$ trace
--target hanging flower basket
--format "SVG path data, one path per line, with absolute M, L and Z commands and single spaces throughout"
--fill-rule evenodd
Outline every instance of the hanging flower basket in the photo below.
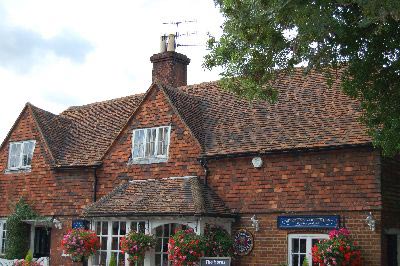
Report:
M 145 252 L 155 247 L 156 240 L 153 235 L 147 235 L 143 233 L 139 233 L 135 231 L 130 231 L 125 237 L 121 238 L 120 246 L 122 253 L 125 253 L 129 255 L 128 260 L 133 263 L 141 261 L 145 257 Z
M 94 231 L 88 230 L 81 228 L 77 229 L 73 229 L 69 230 L 67 234 L 65 234 L 61 243 L 63 249 L 64 249 L 65 253 L 71 256 L 72 261 L 77 262 L 81 262 L 86 259 L 90 256 L 95 254 L 95 253 L 100 247 L 99 239 Z
M 207 224 L 204 231 L 205 243 L 205 248 L 204 252 L 206 257 L 232 257 L 234 254 L 234 243 L 233 239 L 229 233 L 223 228 L 219 226 L 212 226 Z
M 204 246 L 204 242 L 202 237 L 195 234 L 192 228 L 184 230 L 177 230 L 174 235 L 170 237 L 168 245 L 168 257 L 172 262 L 174 266 L 188 266 L 197 265 L 200 258 L 203 254 Z
M 342 228 L 338 230 L 332 230 L 329 234 L 329 239 L 322 240 L 317 244 L 312 247 L 313 262 L 319 263 L 319 266 L 330 266 L 334 265 L 347 266 L 361 266 L 361 252 L 357 242 L 353 241 L 350 236 L 350 232 L 346 228 Z

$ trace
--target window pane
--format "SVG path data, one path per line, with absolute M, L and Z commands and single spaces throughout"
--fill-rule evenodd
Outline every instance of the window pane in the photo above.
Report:
M 119 248 L 118 241 L 118 237 L 112 237 L 112 241 L 111 250 L 118 250 Z
M 162 231 L 163 227 L 162 226 L 158 226 L 156 229 L 156 236 L 158 237 L 162 237 L 163 234 L 162 233 L 163 229 Z
M 302 253 L 306 253 L 306 239 L 300 239 L 300 252 Z
M 147 157 L 151 157 L 155 155 L 155 149 L 156 133 L 156 129 L 147 129 L 146 132 L 146 145 L 145 156 Z
M 157 238 L 156 242 L 155 251 L 157 252 L 161 252 L 162 244 L 162 238 Z
M 166 252 L 168 251 L 168 243 L 169 239 L 168 238 L 164 238 L 163 241 L 163 250 L 161 251 Z
M 108 222 L 102 222 L 102 235 L 108 235 Z
M 119 222 L 112 222 L 112 235 L 119 235 Z
M 299 239 L 295 238 L 293 239 L 292 240 L 292 252 L 294 253 L 298 253 L 299 251 Z
M 133 150 L 134 148 L 133 154 L 133 158 L 139 158 L 144 157 L 144 130 L 135 130 L 134 133 L 134 145 Z
M 34 143 L 33 141 L 23 142 L 23 157 L 22 166 L 30 166 L 33 154 L 34 147 Z
M 10 163 L 9 167 L 11 168 L 15 168 L 20 166 L 20 160 L 21 150 L 22 144 L 20 143 L 11 143 L 10 146 Z
M 96 222 L 96 234 L 99 235 L 101 234 L 101 222 Z
M 126 235 L 126 222 L 120 222 L 120 235 Z
M 145 222 L 140 222 L 139 225 L 139 232 L 141 233 L 145 233 Z
M 295 266 L 300 266 L 299 263 L 299 259 L 298 255 L 292 255 L 292 265 Z
M 303 265 L 303 262 L 305 258 L 305 255 L 300 255 L 300 265 Z
M 101 264 L 99 265 L 103 266 L 106 266 L 107 256 L 107 252 L 101 252 Z
M 101 240 L 101 250 L 107 250 L 107 237 L 102 237 Z
M 136 231 L 137 233 L 137 222 L 131 222 L 131 225 L 130 230 L 132 231 Z

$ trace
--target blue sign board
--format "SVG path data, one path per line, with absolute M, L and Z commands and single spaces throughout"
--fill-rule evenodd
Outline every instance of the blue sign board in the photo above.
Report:
M 85 229 L 89 229 L 89 226 L 90 222 L 86 220 L 80 219 L 74 219 L 72 222 L 72 228 L 75 229 L 81 228 Z
M 283 229 L 332 229 L 339 228 L 340 224 L 340 215 L 319 215 L 317 216 L 279 216 L 277 221 L 278 225 L 278 228 Z

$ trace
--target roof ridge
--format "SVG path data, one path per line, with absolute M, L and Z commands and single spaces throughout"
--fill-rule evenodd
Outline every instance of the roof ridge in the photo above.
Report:
M 134 97 L 139 97 L 144 95 L 146 93 L 136 93 L 138 94 L 133 94 L 125 96 L 115 98 L 99 101 L 81 105 L 71 106 L 66 109 L 59 114 L 61 115 L 67 112 L 71 112 L 74 111 L 91 107 L 95 105 L 102 105 L 111 103 Z

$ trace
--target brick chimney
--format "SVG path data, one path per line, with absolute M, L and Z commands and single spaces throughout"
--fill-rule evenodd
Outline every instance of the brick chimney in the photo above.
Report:
M 166 37 L 164 36 L 161 37 L 160 53 L 151 56 L 150 60 L 153 64 L 152 75 L 152 81 L 157 81 L 165 85 L 176 87 L 183 86 L 187 85 L 187 66 L 190 62 L 190 59 L 186 56 L 182 54 L 175 52 L 175 35 L 171 34 L 168 37 L 168 47 L 166 41 Z

